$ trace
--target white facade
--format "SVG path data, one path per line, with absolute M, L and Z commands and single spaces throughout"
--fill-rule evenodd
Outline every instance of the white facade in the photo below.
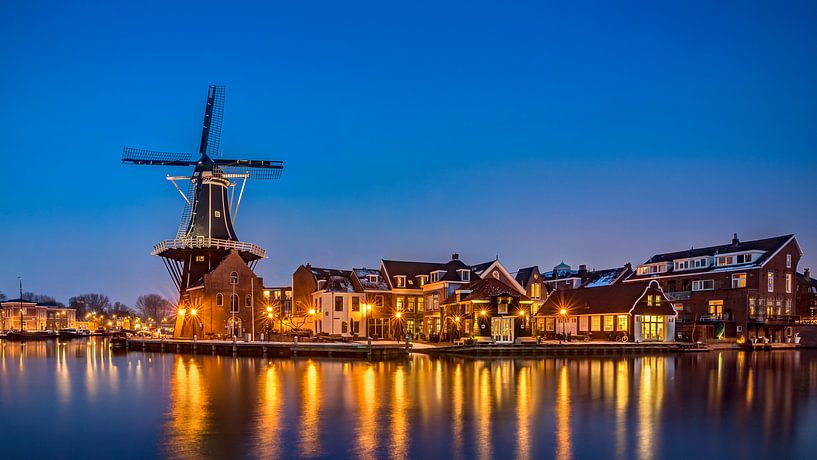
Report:
M 316 333 L 323 333 L 331 335 L 352 336 L 359 330 L 363 330 L 362 319 L 362 312 L 366 294 L 354 292 L 335 292 L 322 290 L 312 293 L 314 314 L 312 327 Z

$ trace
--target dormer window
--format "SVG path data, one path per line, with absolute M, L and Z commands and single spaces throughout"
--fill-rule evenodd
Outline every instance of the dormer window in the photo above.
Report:
M 326 281 L 324 280 L 318 280 L 317 286 L 318 288 L 318 290 L 323 290 L 325 286 Z
M 368 279 L 370 282 L 375 283 L 379 282 L 379 275 L 375 274 L 370 274 L 369 276 L 368 274 Z
M 439 270 L 431 272 L 430 276 L 431 280 L 432 283 L 440 281 L 445 271 L 441 270 Z
M 464 269 L 460 269 L 458 270 L 459 276 L 461 281 L 470 281 L 470 270 Z
M 419 285 L 421 287 L 425 285 L 427 281 L 428 277 L 427 275 L 419 275 L 417 276 Z
M 398 275 L 394 277 L 395 279 L 395 287 L 400 288 L 405 288 L 406 286 L 406 277 L 403 275 Z

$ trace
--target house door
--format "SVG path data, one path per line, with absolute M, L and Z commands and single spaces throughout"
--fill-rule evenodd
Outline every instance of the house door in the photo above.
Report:
M 654 316 L 646 315 L 641 317 L 641 337 L 643 341 L 661 341 L 665 340 L 665 335 L 663 317 L 661 316 Z

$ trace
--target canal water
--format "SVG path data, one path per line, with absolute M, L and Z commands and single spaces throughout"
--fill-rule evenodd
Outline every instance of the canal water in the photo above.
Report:
M 101 338 L 68 342 L 5 343 L 0 344 L 0 457 L 5 458 L 295 458 L 451 458 L 455 459 L 650 458 L 813 458 L 817 448 L 817 350 L 748 353 L 731 351 L 643 357 L 472 360 L 415 356 L 405 361 L 372 363 L 314 359 L 276 360 L 111 351 Z

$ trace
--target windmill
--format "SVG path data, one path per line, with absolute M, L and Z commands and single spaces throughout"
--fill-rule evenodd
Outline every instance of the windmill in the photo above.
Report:
M 239 241 L 233 227 L 233 222 L 239 209 L 248 180 L 269 180 L 281 178 L 283 161 L 240 159 L 226 159 L 221 157 L 220 142 L 225 95 L 224 86 L 211 85 L 208 90 L 207 100 L 199 150 L 198 154 L 165 152 L 125 147 L 122 156 L 122 163 L 142 165 L 173 167 L 193 167 L 192 175 L 166 176 L 185 201 L 182 217 L 174 239 L 162 241 L 154 246 L 152 254 L 161 257 L 180 294 L 180 306 L 187 297 L 188 290 L 203 286 L 205 276 L 213 271 L 231 252 L 235 251 L 248 266 L 251 271 L 259 259 L 266 258 L 264 249 L 252 243 Z M 187 182 L 186 192 L 178 185 Z M 231 311 L 234 296 L 234 292 L 231 298 Z

